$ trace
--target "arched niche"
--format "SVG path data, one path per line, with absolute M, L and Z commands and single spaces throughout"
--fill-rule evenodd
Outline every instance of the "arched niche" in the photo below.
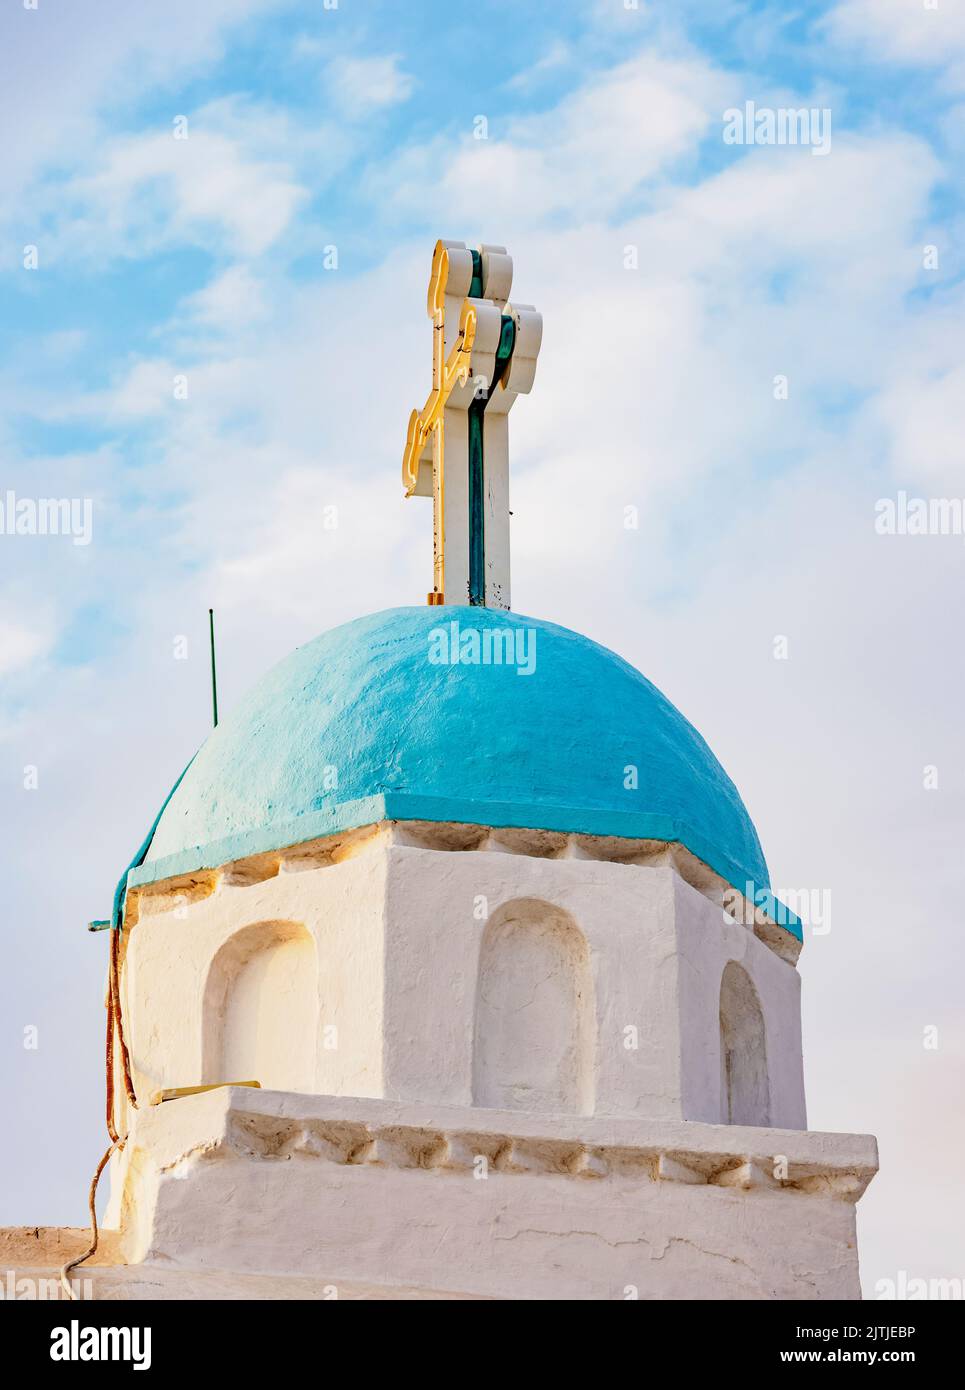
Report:
M 756 989 L 748 973 L 732 960 L 723 971 L 720 994 L 721 1119 L 723 1123 L 766 1127 L 770 1122 L 770 1102 L 764 1019 Z
M 204 995 L 202 1057 L 205 1083 L 257 1080 L 267 1089 L 314 1091 L 318 1010 L 316 945 L 303 924 L 290 921 L 263 921 L 243 927 L 224 943 L 211 962 Z
M 473 1103 L 482 1107 L 557 1113 L 592 1113 L 594 1100 L 595 1004 L 588 946 L 582 932 L 569 914 L 545 901 L 526 899 L 505 904 L 488 920 L 482 940 L 477 983 L 473 1064 Z

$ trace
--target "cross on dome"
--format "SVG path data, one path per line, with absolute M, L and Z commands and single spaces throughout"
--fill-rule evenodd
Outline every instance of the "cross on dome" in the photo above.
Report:
M 470 250 L 461 242 L 439 240 L 434 248 L 427 306 L 433 329 L 432 388 L 422 411 L 411 412 L 402 468 L 404 494 L 433 497 L 433 589 L 428 595 L 429 604 L 460 603 L 506 609 L 510 607 L 508 414 L 518 394 L 531 391 L 542 337 L 542 316 L 530 305 L 508 303 L 514 266 L 504 247 L 485 245 Z

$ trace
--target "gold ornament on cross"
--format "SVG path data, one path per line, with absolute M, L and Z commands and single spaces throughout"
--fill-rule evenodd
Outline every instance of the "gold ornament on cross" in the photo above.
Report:
M 432 387 L 423 409 L 410 414 L 401 475 L 406 496 L 419 495 L 433 497 L 433 589 L 428 595 L 429 604 L 457 603 L 509 608 L 509 572 L 508 412 L 519 393 L 531 390 L 542 333 L 542 317 L 530 306 L 507 304 L 512 278 L 512 261 L 504 247 L 486 246 L 468 250 L 463 243 L 439 240 L 434 248 L 427 300 L 433 333 Z

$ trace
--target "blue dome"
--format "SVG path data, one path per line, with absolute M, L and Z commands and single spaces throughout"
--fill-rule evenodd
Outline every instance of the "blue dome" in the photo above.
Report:
M 768 872 L 754 826 L 734 786 L 698 732 L 652 684 L 616 654 L 565 628 L 500 610 L 429 606 L 393 609 L 348 622 L 296 650 L 264 677 L 203 744 L 164 807 L 139 867 L 132 870 L 129 883 L 153 881 L 385 819 L 463 822 L 680 842 L 736 888 L 767 889 Z

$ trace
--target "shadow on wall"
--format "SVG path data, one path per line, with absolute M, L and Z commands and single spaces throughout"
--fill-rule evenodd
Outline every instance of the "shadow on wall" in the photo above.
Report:
M 728 1124 L 766 1126 L 770 1125 L 770 1103 L 764 1018 L 755 986 L 744 969 L 731 960 L 723 971 L 720 994 L 721 1121 Z
M 318 969 L 315 942 L 303 924 L 290 921 L 268 921 L 251 924 L 238 931 L 218 950 L 210 966 L 203 1001 L 202 1063 L 204 1084 L 257 1079 L 264 1088 L 307 1092 L 314 1091 L 318 1003 L 317 990 Z
M 477 985 L 473 1063 L 473 1104 L 483 1107 L 542 1112 L 589 1114 L 593 1112 L 596 1032 L 594 992 L 587 941 L 570 914 L 542 900 L 522 899 L 504 905 L 488 921 L 482 941 Z

